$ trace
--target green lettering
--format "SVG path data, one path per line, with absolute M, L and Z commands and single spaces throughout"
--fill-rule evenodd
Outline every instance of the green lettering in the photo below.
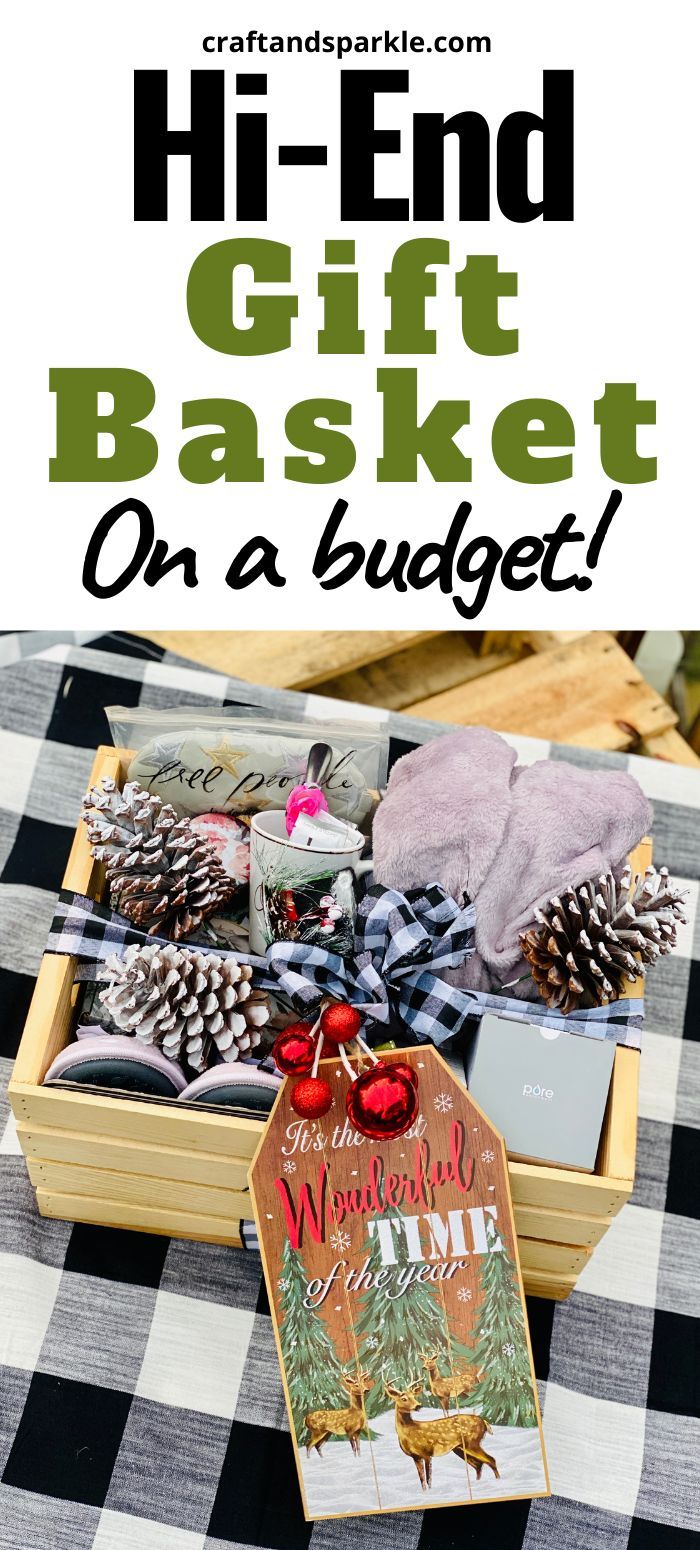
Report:
M 155 403 L 155 390 L 149 378 L 139 372 L 123 368 L 52 368 L 49 377 L 49 387 L 56 395 L 56 455 L 49 462 L 49 477 L 51 482 L 107 482 L 133 480 L 147 476 L 156 465 L 158 454 L 157 439 L 138 423 L 149 415 Z M 98 455 L 98 438 L 101 433 L 111 434 L 114 443 L 113 450 L 107 455 Z M 99 393 L 110 393 L 114 404 L 110 411 L 102 414 L 97 407 Z
M 526 484 L 547 484 L 571 478 L 574 459 L 569 455 L 547 458 L 531 456 L 530 447 L 573 447 L 575 443 L 574 423 L 565 408 L 556 401 L 535 398 L 520 400 L 506 406 L 497 417 L 492 431 L 492 446 L 494 459 L 500 470 L 510 478 Z M 537 427 L 530 422 L 541 421 L 541 426 Z
M 258 455 L 258 429 L 255 415 L 248 405 L 235 400 L 221 399 L 205 399 L 185 402 L 182 413 L 183 430 L 203 425 L 220 425 L 222 434 L 212 434 L 195 438 L 182 447 L 179 458 L 179 469 L 184 478 L 195 484 L 208 484 L 222 478 L 226 481 L 247 482 L 261 482 L 264 478 L 264 462 Z
M 656 424 L 656 404 L 654 400 L 638 400 L 636 383 L 607 383 L 602 397 L 595 402 L 594 421 L 600 428 L 600 455 L 602 467 L 607 476 L 616 483 L 638 484 L 655 480 L 657 476 L 657 461 L 655 457 L 642 457 L 637 453 L 636 430 L 637 425 Z
M 499 272 L 497 255 L 469 255 L 463 270 L 457 273 L 455 280 L 456 293 L 462 300 L 462 332 L 465 343 L 473 352 L 488 356 L 499 356 L 518 352 L 518 329 L 501 329 L 498 318 L 500 296 L 513 297 L 517 295 L 518 279 L 516 272 Z
M 193 262 L 187 285 L 187 309 L 191 325 L 198 338 L 211 349 L 234 356 L 251 356 L 278 352 L 289 348 L 291 339 L 291 319 L 298 315 L 297 296 L 246 296 L 245 316 L 253 321 L 250 328 L 240 328 L 233 322 L 233 307 L 236 270 L 242 266 L 250 266 L 256 282 L 289 282 L 291 273 L 291 250 L 287 245 L 270 240 L 245 237 L 225 240 L 204 249 Z
M 445 239 L 422 238 L 408 240 L 397 248 L 393 257 L 391 271 L 385 275 L 385 293 L 391 300 L 391 325 L 385 334 L 385 348 L 387 353 L 403 354 L 436 353 L 436 332 L 425 328 L 425 299 L 436 295 L 436 275 L 428 270 L 429 264 L 445 264 L 449 262 L 449 244 Z
M 435 481 L 462 483 L 471 479 L 471 460 L 463 455 L 454 443 L 453 437 L 464 425 L 469 424 L 470 404 L 468 400 L 439 400 L 422 424 L 418 425 L 417 394 L 417 371 L 413 368 L 380 368 L 377 373 L 377 386 L 383 397 L 383 454 L 377 461 L 377 477 L 379 482 L 416 482 L 418 457 L 422 457 Z
M 351 405 L 344 401 L 320 398 L 303 401 L 293 406 L 288 412 L 285 423 L 286 436 L 291 445 L 321 457 L 321 462 L 312 463 L 308 457 L 286 457 L 285 462 L 285 477 L 298 482 L 317 485 L 337 482 L 349 476 L 355 466 L 356 454 L 352 440 L 329 426 L 340 424 L 351 425 L 352 414 Z M 318 425 L 319 418 L 327 421 L 328 425 Z

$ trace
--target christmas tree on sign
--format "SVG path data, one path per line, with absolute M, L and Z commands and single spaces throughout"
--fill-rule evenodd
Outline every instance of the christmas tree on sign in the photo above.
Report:
M 301 1254 L 286 1240 L 283 1248 L 279 1283 L 281 1323 L 280 1339 L 295 1427 L 298 1436 L 303 1437 L 305 1417 L 313 1409 L 340 1407 L 348 1404 L 347 1395 L 341 1385 L 341 1371 L 337 1356 L 323 1319 L 318 1313 L 302 1305 L 307 1293 L 308 1279 Z
M 405 1291 L 398 1295 L 400 1274 L 419 1267 L 410 1265 L 406 1235 L 401 1230 L 393 1233 L 397 1265 L 391 1267 L 391 1278 L 382 1286 L 373 1285 L 364 1292 L 355 1330 L 361 1364 L 376 1381 L 365 1402 L 366 1413 L 373 1418 L 387 1409 L 384 1381 L 401 1390 L 423 1380 L 420 1402 L 435 1408 L 437 1402 L 430 1388 L 430 1379 L 424 1363 L 425 1353 L 439 1351 L 445 1353 L 441 1364 L 443 1372 L 454 1370 L 455 1358 L 475 1361 L 473 1350 L 448 1333 L 446 1313 L 437 1289 L 424 1282 L 413 1279 Z M 366 1251 L 369 1256 L 369 1269 L 375 1273 L 383 1268 L 377 1238 L 368 1236 Z M 395 1210 L 394 1216 L 399 1219 L 402 1212 Z
M 538 1425 L 532 1390 L 529 1357 L 515 1265 L 503 1247 L 481 1257 L 481 1284 L 482 1298 L 478 1314 L 478 1337 L 474 1352 L 474 1362 L 483 1372 L 483 1377 L 469 1395 L 470 1408 L 477 1406 L 488 1423 L 529 1427 Z

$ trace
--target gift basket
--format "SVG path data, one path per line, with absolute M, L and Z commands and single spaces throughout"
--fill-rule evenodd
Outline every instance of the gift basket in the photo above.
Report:
M 387 780 L 387 739 L 372 723 L 266 720 L 233 706 L 224 710 L 107 711 L 115 745 L 98 748 L 17 1062 L 10 1095 L 40 1212 L 47 1215 L 235 1245 L 255 1240 L 248 1171 L 284 1077 L 293 1113 L 313 1128 L 335 1107 L 332 1122 L 369 1141 L 420 1133 L 421 1092 L 414 1059 L 400 1060 L 395 1051 L 435 1045 L 461 1080 L 486 1027 L 534 1030 L 539 1038 L 606 1053 L 609 1060 L 590 1163 L 554 1164 L 547 1154 L 509 1146 L 508 1169 L 525 1289 L 555 1298 L 568 1296 L 583 1265 L 632 1189 L 644 974 L 674 943 L 684 904 L 664 869 L 651 866 L 650 807 L 634 779 L 621 771 L 588 771 L 558 760 L 521 767 L 508 741 L 480 727 L 440 735 L 397 760 Z M 539 1078 L 523 1084 L 546 1106 L 554 1090 Z

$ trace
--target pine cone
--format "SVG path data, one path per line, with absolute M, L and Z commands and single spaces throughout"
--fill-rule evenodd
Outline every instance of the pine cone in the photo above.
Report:
M 150 934 L 168 936 L 177 942 L 199 928 L 206 917 L 225 907 L 235 891 L 235 884 L 223 868 L 212 844 L 195 833 L 188 818 L 179 819 L 173 807 L 130 781 L 121 792 L 112 778 L 103 778 L 103 791 L 93 787 L 85 796 L 82 813 L 94 857 L 105 863 L 111 906 Z
M 248 1054 L 260 1041 L 259 1029 L 268 1021 L 270 1013 L 266 992 L 251 988 L 252 968 L 248 965 L 240 965 L 234 958 L 202 953 L 193 948 L 151 944 L 141 947 L 134 945 L 108 962 L 100 977 L 109 981 L 99 998 L 118 1029 L 135 1036 L 139 1041 L 160 1046 L 164 1054 L 202 1073 L 212 1062 L 216 1052 L 228 1063 Z
M 633 877 L 628 864 L 617 884 L 611 872 L 552 898 L 544 911 L 535 911 L 537 925 L 520 935 L 520 944 L 540 993 L 549 1006 L 565 1014 L 617 1000 L 624 992 L 625 983 L 645 974 L 645 967 L 676 947 L 678 921 L 685 923 L 683 896 L 670 881 L 667 869 L 647 868 L 644 878 Z

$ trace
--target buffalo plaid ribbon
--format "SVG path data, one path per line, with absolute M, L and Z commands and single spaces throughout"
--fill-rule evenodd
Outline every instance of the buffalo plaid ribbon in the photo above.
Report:
M 437 882 L 402 893 L 376 885 L 369 888 L 358 906 L 354 955 L 343 959 L 321 947 L 289 942 L 273 943 L 266 954 L 270 972 L 301 1013 L 315 1009 L 324 993 L 344 998 L 375 1021 L 389 1023 L 392 1012 L 419 1038 L 439 1045 L 460 1031 L 467 1019 L 479 1018 L 486 1012 L 530 1023 L 640 1047 L 643 1004 L 641 998 L 624 998 L 606 1007 L 580 1011 L 576 1016 L 564 1017 L 538 1002 L 526 1002 L 501 993 L 462 989 L 439 978 L 443 970 L 460 967 L 474 951 L 475 906 L 460 907 Z
M 527 1002 L 501 993 L 462 989 L 443 980 L 442 971 L 461 966 L 474 951 L 475 905 L 459 906 L 438 883 L 403 893 L 376 885 L 369 888 L 358 906 L 353 954 L 345 958 L 308 943 L 273 942 L 265 958 L 196 942 L 197 951 L 233 957 L 254 967 L 256 984 L 287 996 L 299 1014 L 313 1014 L 326 994 L 350 1002 L 370 1020 L 387 1026 L 394 1017 L 403 1022 L 418 1040 L 430 1040 L 438 1046 L 459 1032 L 468 1019 L 478 1018 L 488 1011 L 503 1017 L 640 1047 L 643 1006 L 642 998 L 624 998 L 605 1007 L 586 1009 L 566 1018 L 538 1002 Z M 167 939 L 145 935 L 105 905 L 68 891 L 61 891 L 47 942 L 47 952 L 70 954 L 78 959 L 77 979 L 98 979 L 104 961 L 133 944 L 157 943 L 164 946 Z
M 115 954 L 120 955 L 130 946 L 156 945 L 160 946 L 173 945 L 171 939 L 144 933 L 106 905 L 70 890 L 61 890 L 47 939 L 46 952 L 72 955 L 79 961 L 75 978 L 79 981 L 100 979 L 101 966 Z M 221 958 L 234 957 L 238 962 L 251 964 L 257 972 L 256 981 L 262 984 L 266 965 L 264 958 L 199 942 L 189 942 L 189 946 L 204 954 L 214 953 Z

